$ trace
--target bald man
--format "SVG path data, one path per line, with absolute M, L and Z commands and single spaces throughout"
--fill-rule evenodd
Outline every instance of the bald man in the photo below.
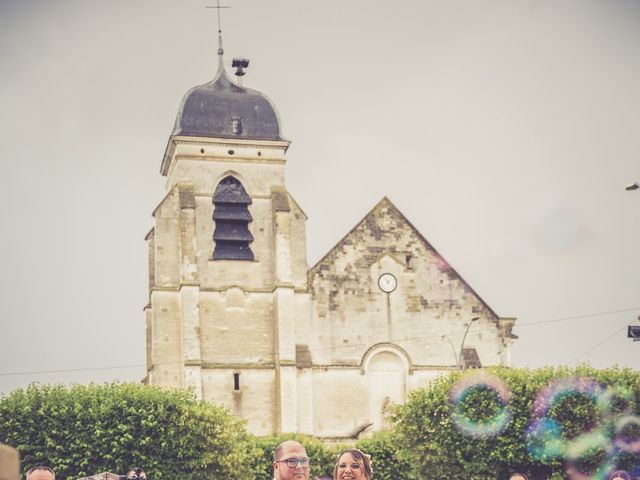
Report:
M 528 480 L 526 476 L 524 474 L 518 473 L 513 473 L 509 478 L 509 480 Z
M 55 475 L 54 471 L 50 468 L 45 466 L 36 466 L 29 469 L 26 474 L 25 479 L 28 480 L 55 480 Z
M 293 440 L 289 440 L 283 442 L 277 446 L 274 452 L 274 459 L 273 463 L 274 475 L 274 480 L 309 480 L 310 470 L 309 458 L 304 447 L 299 443 Z

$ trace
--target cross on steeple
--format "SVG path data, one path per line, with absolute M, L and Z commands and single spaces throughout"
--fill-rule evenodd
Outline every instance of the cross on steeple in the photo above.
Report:
M 205 6 L 208 8 L 217 9 L 218 25 L 218 57 L 219 69 L 223 69 L 223 54 L 224 52 L 222 44 L 221 16 L 220 10 L 224 8 L 232 8 L 229 6 L 220 6 L 220 0 L 217 0 L 217 6 Z

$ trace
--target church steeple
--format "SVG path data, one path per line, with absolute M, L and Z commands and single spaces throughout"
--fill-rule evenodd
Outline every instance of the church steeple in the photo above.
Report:
M 171 387 L 192 388 L 198 397 L 226 404 L 239 416 L 247 419 L 250 430 L 261 435 L 297 430 L 297 384 L 296 345 L 291 332 L 295 331 L 296 314 L 308 311 L 305 214 L 287 192 L 285 185 L 285 154 L 290 143 L 282 138 L 278 116 L 273 105 L 264 94 L 235 83 L 225 69 L 222 30 L 218 20 L 218 72 L 210 82 L 191 88 L 183 97 L 161 166 L 161 173 L 167 177 L 166 194 L 154 212 L 155 227 L 147 237 L 151 272 L 147 316 L 148 383 Z M 248 64 L 247 59 L 236 59 L 239 75 Z M 220 0 L 215 9 L 225 8 Z M 248 350 L 236 348 L 242 342 Z
M 209 7 L 218 9 L 218 69 L 214 79 L 206 84 L 195 86 L 186 93 L 181 102 L 172 134 L 172 138 L 176 136 L 184 136 L 226 139 L 272 141 L 282 141 L 279 118 L 275 108 L 266 96 L 259 92 L 234 83 L 228 75 L 224 67 L 223 57 L 224 53 L 220 17 L 220 9 L 230 7 L 218 5 Z

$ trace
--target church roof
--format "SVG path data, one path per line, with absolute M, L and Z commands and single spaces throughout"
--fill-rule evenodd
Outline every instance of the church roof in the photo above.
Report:
M 281 140 L 279 121 L 276 110 L 266 96 L 254 90 L 235 84 L 228 76 L 225 70 L 222 66 L 213 80 L 205 84 L 194 87 L 187 92 L 182 100 L 172 135 L 261 140 Z

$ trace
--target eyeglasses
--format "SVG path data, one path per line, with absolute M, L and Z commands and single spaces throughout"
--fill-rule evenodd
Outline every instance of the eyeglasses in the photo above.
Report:
M 290 468 L 295 468 L 299 465 L 304 468 L 308 468 L 310 463 L 309 458 L 304 457 L 306 458 L 290 458 L 283 460 L 279 460 L 275 462 L 278 463 L 286 463 L 286 465 Z

